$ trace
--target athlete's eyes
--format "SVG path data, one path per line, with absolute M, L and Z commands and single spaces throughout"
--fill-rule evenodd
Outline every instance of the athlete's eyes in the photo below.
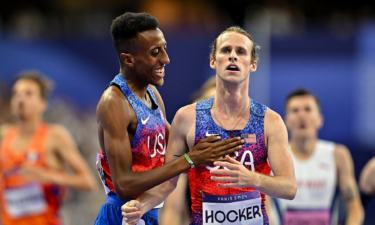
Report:
M 297 113 L 298 112 L 298 108 L 294 108 L 290 111 L 292 111 L 292 113 Z
M 225 53 L 229 53 L 229 49 L 224 49 L 223 48 L 222 53 L 227 54 Z
M 155 49 L 151 52 L 152 56 L 157 56 L 159 52 L 159 49 Z
M 239 50 L 238 53 L 240 55 L 244 55 L 245 53 L 245 51 L 243 50 Z

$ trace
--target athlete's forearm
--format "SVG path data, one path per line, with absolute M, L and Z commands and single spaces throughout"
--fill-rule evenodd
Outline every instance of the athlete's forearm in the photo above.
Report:
M 285 176 L 270 176 L 258 173 L 254 173 L 257 174 L 256 179 L 249 181 L 249 186 L 254 188 L 259 191 L 274 198 L 281 198 L 291 200 L 295 197 L 297 189 L 296 184 L 293 179 Z
M 127 199 L 143 193 L 148 190 L 176 176 L 180 174 L 190 168 L 190 165 L 183 156 L 179 158 L 157 168 L 142 172 L 136 172 L 130 171 L 125 174 L 114 181 L 115 189 L 118 196 L 122 201 Z
M 347 225 L 362 225 L 364 220 L 364 211 L 360 203 L 354 203 L 354 201 L 352 206 L 348 208 L 348 212 L 346 222 Z
M 175 189 L 178 176 L 176 177 L 171 179 L 147 191 L 141 195 L 135 200 L 138 200 L 141 204 L 141 208 L 142 214 L 144 214 L 163 202 L 173 191 Z

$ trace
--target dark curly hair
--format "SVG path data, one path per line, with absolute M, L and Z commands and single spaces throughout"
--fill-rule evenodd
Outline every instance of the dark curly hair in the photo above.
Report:
M 122 53 L 129 53 L 131 50 L 131 44 L 137 40 L 137 34 L 144 31 L 156 29 L 159 25 L 159 21 L 151 15 L 147 13 L 137 13 L 127 12 L 117 17 L 117 18 L 112 21 L 110 31 L 115 49 L 119 58 Z

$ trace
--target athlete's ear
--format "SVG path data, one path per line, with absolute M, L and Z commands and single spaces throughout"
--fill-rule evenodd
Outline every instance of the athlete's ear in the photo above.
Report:
M 251 63 L 250 72 L 255 72 L 257 69 L 257 61 L 255 61 Z
M 211 68 L 216 70 L 216 61 L 212 56 L 210 59 L 210 66 Z
M 121 61 L 126 65 L 129 66 L 133 66 L 134 64 L 134 59 L 132 55 L 128 53 L 121 53 L 120 56 Z

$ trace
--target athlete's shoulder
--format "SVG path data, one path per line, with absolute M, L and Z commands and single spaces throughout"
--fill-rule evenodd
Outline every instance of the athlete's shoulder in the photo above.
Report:
M 196 110 L 196 103 L 194 103 L 183 107 L 178 110 L 174 118 L 173 122 L 175 122 L 175 121 L 179 124 L 187 124 L 191 123 L 195 121 Z
M 334 152 L 336 157 L 341 158 L 347 158 L 347 157 L 351 158 L 351 155 L 349 150 L 345 145 L 337 143 L 333 143 L 334 145 Z M 329 143 L 328 141 L 327 143 Z
M 122 101 L 127 98 L 125 96 L 124 94 L 123 94 L 120 88 L 119 89 L 116 85 L 112 85 L 106 89 L 103 93 L 100 100 L 98 105 L 103 104 L 110 104 L 115 102 Z
M 274 123 L 283 123 L 283 119 L 282 118 L 278 113 L 271 109 L 267 107 L 265 114 L 265 119 L 268 123 L 269 122 L 273 124 Z
M 335 162 L 338 166 L 339 168 L 343 166 L 348 166 L 353 164 L 351 154 L 349 150 L 345 145 L 341 144 L 335 143 L 334 150 L 334 154 Z
M 123 111 L 122 109 L 129 107 L 128 101 L 127 99 L 119 88 L 113 85 L 112 85 L 105 90 L 102 95 L 97 106 L 96 112 L 97 112 L 98 117 L 101 117 L 101 115 L 109 113 L 114 113 L 118 112 Z

